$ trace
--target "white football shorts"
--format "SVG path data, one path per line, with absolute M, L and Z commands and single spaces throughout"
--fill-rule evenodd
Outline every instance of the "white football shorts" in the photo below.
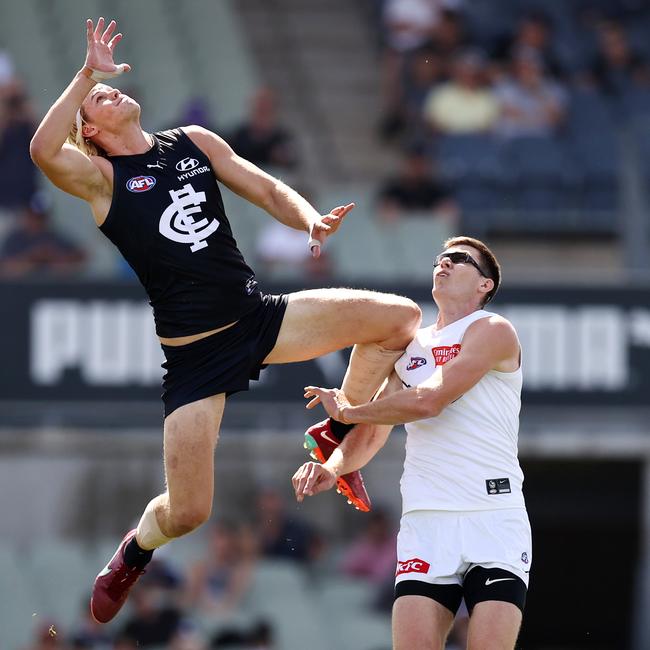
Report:
M 408 512 L 403 515 L 397 540 L 397 557 L 396 584 L 405 580 L 417 580 L 434 584 L 463 584 L 464 575 L 475 566 L 504 569 L 519 577 L 528 586 L 530 569 L 532 562 L 532 543 L 530 526 L 526 510 L 522 508 L 484 511 L 444 511 L 420 510 Z

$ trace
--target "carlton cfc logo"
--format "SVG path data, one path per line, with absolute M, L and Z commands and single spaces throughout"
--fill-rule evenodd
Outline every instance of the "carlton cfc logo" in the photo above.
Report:
M 155 178 L 151 176 L 137 176 L 129 179 L 126 183 L 126 188 L 131 192 L 138 193 L 145 192 L 151 189 L 155 186 L 156 182 Z
M 432 348 L 432 353 L 437 367 L 444 365 L 449 361 L 458 355 L 461 350 L 461 344 L 455 344 L 451 346 L 443 346 Z
M 413 558 L 405 561 L 398 561 L 397 565 L 396 576 L 406 573 L 422 573 L 426 574 L 429 570 L 431 564 L 421 559 L 417 558 Z

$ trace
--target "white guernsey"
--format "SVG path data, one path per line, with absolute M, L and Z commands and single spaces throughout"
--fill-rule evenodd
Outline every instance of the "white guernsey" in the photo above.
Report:
M 403 509 L 398 537 L 393 618 L 393 650 L 442 650 L 462 599 L 470 613 L 467 647 L 471 650 L 514 650 L 524 610 L 532 558 L 531 532 L 522 491 L 523 475 L 516 456 L 522 383 L 521 350 L 516 330 L 505 318 L 484 309 L 500 285 L 500 267 L 493 253 L 483 242 L 464 236 L 445 241 L 444 249 L 434 260 L 432 295 L 439 311 L 434 325 L 420 329 L 395 365 L 395 371 L 375 400 L 363 405 L 352 405 L 343 391 L 310 386 L 304 389 L 310 408 L 320 401 L 330 417 L 356 425 L 324 464 L 305 463 L 294 475 L 293 482 L 298 501 L 332 487 L 340 474 L 362 467 L 380 450 L 394 424 L 404 424 L 407 432 L 405 465 L 401 483 Z
M 517 458 L 517 449 L 522 373 L 521 367 L 512 372 L 489 371 L 469 390 L 437 415 L 405 424 L 408 433 L 404 471 L 401 482 L 404 513 L 421 509 L 434 510 L 472 511 L 525 507 L 522 491 L 523 477 Z M 439 380 L 436 376 L 442 367 L 460 352 L 464 335 L 468 327 L 476 321 L 496 314 L 483 310 L 479 310 L 438 330 L 433 326 L 420 329 L 402 357 L 395 363 L 395 369 L 405 388 L 425 385 Z

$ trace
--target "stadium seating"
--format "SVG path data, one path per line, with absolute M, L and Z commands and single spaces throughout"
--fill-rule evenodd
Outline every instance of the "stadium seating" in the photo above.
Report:
M 98 566 L 93 565 L 86 548 L 77 543 L 66 541 L 43 540 L 36 543 L 30 548 L 30 561 L 26 566 L 33 598 L 33 606 L 35 611 L 45 612 L 66 630 L 77 620 L 83 603 L 88 597 L 92 583 L 96 574 L 106 562 L 107 558 Z M 66 597 L 61 597 L 64 591 Z
M 290 561 L 264 559 L 256 568 L 252 587 L 242 607 L 231 615 L 222 617 L 206 616 L 196 612 L 188 612 L 191 621 L 208 639 L 225 628 L 245 629 L 261 619 L 268 620 L 272 625 L 278 648 L 308 647 L 314 650 L 330 650 L 335 647 L 362 650 L 388 649 L 390 645 L 390 620 L 388 616 L 372 613 L 371 606 L 375 591 L 366 583 L 333 575 L 319 576 Z M 0 629 L 2 633 L 2 647 L 12 650 L 25 646 L 29 641 L 36 626 L 51 622 L 65 639 L 79 623 L 81 613 L 95 575 L 114 551 L 115 539 L 108 539 L 90 547 L 69 541 L 39 540 L 24 552 L 10 546 L 0 545 L 0 572 L 4 594 L 11 593 L 11 598 L 5 598 L 0 609 Z M 167 560 L 184 570 L 197 555 L 198 541 L 179 540 L 174 546 L 162 552 Z M 128 615 L 128 603 L 120 619 L 111 624 L 111 629 L 118 629 Z
M 35 608 L 34 603 L 35 594 L 32 585 L 24 578 L 29 568 L 27 556 L 13 547 L 0 544 L 0 572 L 3 598 L 0 608 L 0 626 L 2 647 L 12 650 L 25 646 L 31 637 L 33 627 L 48 618 L 48 614 Z

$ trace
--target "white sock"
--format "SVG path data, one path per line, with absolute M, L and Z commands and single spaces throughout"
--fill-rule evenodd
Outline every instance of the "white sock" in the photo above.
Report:
M 144 550 L 153 550 L 173 540 L 164 535 L 161 530 L 158 523 L 155 511 L 155 507 L 159 500 L 159 497 L 155 497 L 147 506 L 138 524 L 136 534 L 136 543 Z

